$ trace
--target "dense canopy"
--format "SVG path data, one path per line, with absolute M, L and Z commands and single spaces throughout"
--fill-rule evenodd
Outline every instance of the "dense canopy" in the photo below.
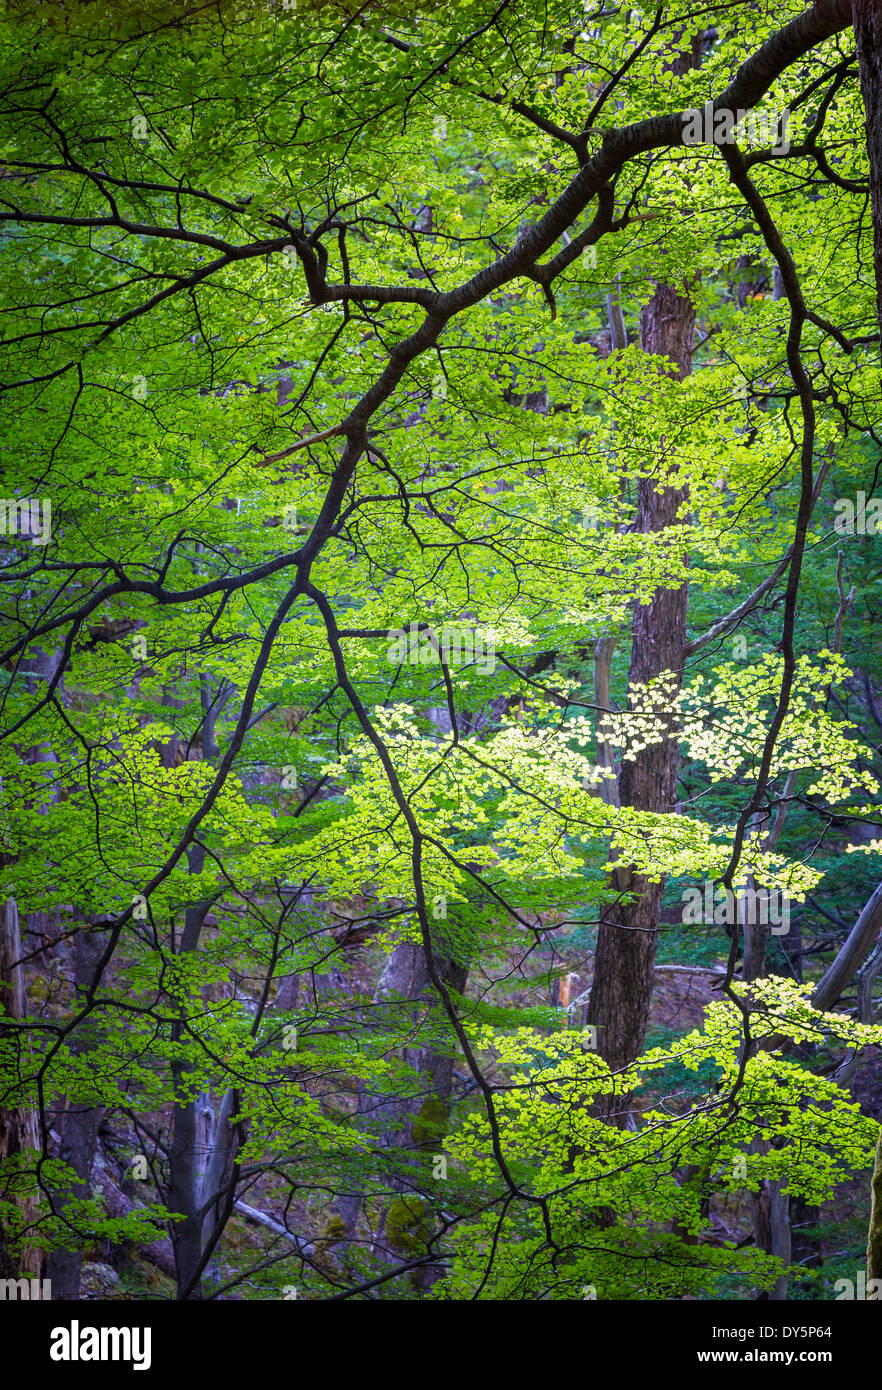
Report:
M 6 0 L 0 18 L 0 272 L 3 348 L 0 574 L 0 898 L 0 1277 L 50 1280 L 53 1297 L 162 1299 L 601 1300 L 871 1299 L 882 1280 L 882 1147 L 867 1247 L 882 1090 L 877 973 L 882 965 L 880 318 L 882 299 L 882 16 L 872 0 L 620 4 L 615 0 L 452 0 L 444 6 L 311 0 L 125 4 Z

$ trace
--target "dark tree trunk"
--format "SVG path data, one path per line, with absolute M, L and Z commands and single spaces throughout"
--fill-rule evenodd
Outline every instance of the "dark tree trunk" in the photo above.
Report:
M 99 1127 L 104 1108 L 71 1102 L 65 1107 L 56 1124 L 60 1137 L 58 1157 L 69 1166 L 81 1181 L 54 1195 L 53 1205 L 63 1212 L 68 1203 L 80 1200 L 89 1194 L 89 1182 L 96 1153 Z M 106 943 L 103 933 L 86 924 L 77 932 L 74 951 L 75 980 L 77 997 L 74 1007 L 79 1008 L 82 993 L 92 985 Z M 78 1299 L 83 1253 L 82 1247 L 74 1250 L 54 1250 L 48 1261 L 47 1274 L 51 1282 L 53 1299 Z M 89 1030 L 81 1025 L 72 1036 L 71 1052 L 78 1056 L 90 1049 Z
M 762 914 L 756 894 L 756 882 L 752 875 L 746 878 L 746 893 L 737 901 L 737 914 L 738 926 L 733 926 L 733 930 L 741 930 L 743 941 L 742 979 L 747 982 L 764 977 L 767 972 L 766 960 L 768 932 L 768 925 L 762 921 Z
M 790 1213 L 790 1199 L 787 1193 L 782 1191 L 780 1182 L 763 1180 L 759 1192 L 751 1195 L 755 1244 L 761 1249 L 780 1258 L 786 1267 L 792 1260 L 792 1239 Z M 780 1275 L 771 1289 L 760 1293 L 757 1298 L 762 1301 L 787 1301 L 788 1277 L 785 1273 Z M 765 1141 L 757 1140 L 752 1147 L 757 1152 L 767 1151 L 769 1146 Z
M 229 1123 L 238 1092 L 224 1094 L 216 1116 L 209 1094 L 200 1093 L 191 1097 L 190 1066 L 185 1060 L 174 1060 L 170 1067 L 176 1100 L 173 1109 L 169 1162 L 168 1209 L 182 1219 L 169 1223 L 169 1235 L 174 1252 L 178 1300 L 202 1301 L 206 1243 L 231 1210 L 230 1202 L 203 1213 L 204 1201 L 230 1177 L 234 1156 L 234 1139 Z M 210 678 L 202 673 L 198 682 L 203 717 L 200 741 L 203 761 L 217 756 L 216 719 L 230 698 L 232 688 L 222 683 L 213 693 Z M 193 903 L 186 911 L 179 949 L 181 956 L 198 951 L 210 901 Z M 201 874 L 205 863 L 205 848 L 197 842 L 188 850 L 188 866 L 191 874 Z M 174 765 L 181 740 L 174 738 L 160 751 L 165 765 Z M 173 1028 L 173 1041 L 179 1041 L 185 1036 L 183 1020 Z M 166 692 L 164 703 L 174 708 L 179 702 L 173 692 Z
M 636 894 L 635 899 L 609 909 L 599 927 L 594 977 L 587 1019 L 598 1028 L 598 1049 L 613 1068 L 624 1066 L 640 1053 L 648 1021 L 663 883 L 653 884 L 624 864 L 613 875 L 619 892 Z M 674 589 L 659 588 L 648 605 L 636 604 L 632 622 L 632 652 L 628 683 L 646 683 L 665 671 L 672 672 L 679 687 L 686 644 L 687 584 Z M 679 761 L 677 740 L 671 719 L 664 740 L 642 750 L 634 761 L 623 764 L 619 779 L 620 804 L 653 812 L 670 812 L 674 809 Z M 646 353 L 661 354 L 673 360 L 676 377 L 681 381 L 690 371 L 694 329 L 694 307 L 689 299 L 667 284 L 658 284 L 653 298 L 640 316 L 641 345 Z M 636 528 L 641 533 L 657 532 L 675 525 L 677 512 L 687 493 L 675 487 L 656 488 L 653 478 L 640 480 Z
M 865 123 L 870 175 L 870 190 L 874 243 L 874 262 L 877 296 L 877 317 L 880 329 L 880 346 L 882 346 L 882 6 L 878 0 L 853 0 L 853 19 L 862 94 L 865 112 Z
M 805 1270 L 821 1268 L 823 1261 L 823 1254 L 821 1244 L 815 1231 L 820 1219 L 820 1207 L 808 1204 L 803 1197 L 790 1196 L 791 1262 Z M 806 1297 L 812 1297 L 816 1286 L 807 1279 L 796 1281 Z
M 867 1279 L 882 1279 L 882 1129 L 880 1131 L 875 1154 L 875 1162 L 871 1185 L 871 1193 L 872 1201 L 867 1250 Z
M 202 1300 L 201 1278 L 195 1277 L 201 1261 L 203 1220 L 199 1214 L 200 1180 L 198 1149 L 198 1124 L 197 1099 L 188 1099 L 190 1067 L 186 1061 L 176 1060 L 170 1064 L 176 1100 L 173 1111 L 173 1124 L 169 1155 L 168 1209 L 183 1219 L 170 1222 L 169 1229 L 177 1271 L 177 1295 L 179 1299 Z M 209 905 L 203 901 L 186 909 L 184 928 L 181 934 L 180 955 L 190 954 L 198 949 L 203 922 Z M 188 855 L 191 873 L 200 873 L 204 862 L 204 848 L 195 845 Z M 177 1043 L 184 1037 L 184 1028 L 181 1024 L 174 1027 L 172 1040 Z
M 0 1009 L 11 1020 L 23 1020 L 27 1013 L 23 973 L 21 962 L 22 951 L 16 900 L 10 899 L 0 905 Z M 39 1147 L 36 1111 L 25 1102 L 19 1087 L 23 1078 L 18 1073 L 14 1078 L 7 1074 L 0 1097 L 0 1163 Z M 39 1278 L 41 1272 L 41 1254 L 35 1247 L 27 1246 L 14 1257 L 0 1228 L 0 1277 L 7 1278 L 28 1274 Z M 3 1200 L 13 1200 L 20 1209 L 23 1224 L 27 1224 L 35 1219 L 37 1212 L 36 1204 L 25 1192 L 26 1179 L 22 1178 L 22 1188 L 15 1188 L 10 1178 L 0 1191 Z

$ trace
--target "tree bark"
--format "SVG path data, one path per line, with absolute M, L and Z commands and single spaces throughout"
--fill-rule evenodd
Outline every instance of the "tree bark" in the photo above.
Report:
M 875 1161 L 871 1187 L 872 1201 L 867 1250 L 867 1278 L 882 1279 L 882 1128 L 880 1130 L 875 1153 Z
M 614 636 L 603 635 L 595 641 L 593 671 L 597 766 L 610 771 L 614 768 L 614 754 L 612 744 L 599 733 L 603 718 L 611 712 L 610 695 L 611 667 L 616 641 Z M 604 777 L 599 782 L 599 794 L 606 804 L 619 805 L 619 797 L 617 781 L 610 777 Z
M 22 952 L 16 900 L 10 899 L 0 906 L 0 1009 L 10 1019 L 20 1021 L 26 1017 L 27 1007 L 21 956 Z M 7 1173 L 6 1161 L 16 1159 L 18 1155 L 40 1149 L 36 1111 L 23 1101 L 18 1092 L 21 1081 L 20 1066 L 14 1079 L 8 1079 L 1 1097 L 5 1103 L 0 1107 L 0 1165 Z M 40 1278 L 42 1258 L 40 1251 L 26 1243 L 14 1257 L 0 1228 L 0 1277 L 7 1278 L 25 1274 Z M 13 1198 L 20 1210 L 23 1224 L 27 1225 L 37 1218 L 37 1205 L 35 1200 L 27 1195 L 28 1180 L 21 1174 L 19 1188 L 11 1176 L 0 1192 L 5 1199 Z
M 174 1251 L 177 1275 L 177 1298 L 197 1301 L 202 1299 L 201 1278 L 194 1278 L 201 1260 L 203 1219 L 200 1214 L 200 1177 L 197 1144 L 197 1099 L 186 1099 L 190 1068 L 185 1061 L 174 1060 L 170 1067 L 176 1097 L 169 1154 L 168 1209 L 183 1218 L 169 1223 L 169 1233 Z M 186 910 L 180 945 L 181 956 L 198 950 L 202 926 L 209 904 L 201 901 Z M 200 873 L 204 860 L 204 849 L 196 845 L 189 854 L 190 872 Z M 180 1042 L 184 1036 L 183 1023 L 173 1027 L 173 1042 Z
M 865 126 L 870 175 L 870 192 L 874 245 L 874 264 L 877 298 L 877 315 L 880 331 L 880 349 L 882 349 L 882 7 L 877 0 L 853 0 L 853 20 L 861 88 L 865 112 Z
M 614 1069 L 624 1066 L 640 1054 L 648 1021 L 663 883 L 654 884 L 624 864 L 613 874 L 618 891 L 635 895 L 634 900 L 610 907 L 600 923 L 588 1021 L 598 1028 L 598 1049 Z M 648 605 L 636 604 L 632 622 L 632 651 L 628 684 L 644 684 L 665 671 L 673 672 L 679 687 L 686 648 L 687 584 L 674 589 L 659 588 Z M 635 760 L 623 764 L 619 779 L 619 803 L 641 810 L 670 813 L 675 805 L 679 755 L 672 717 L 662 740 L 640 751 Z M 675 377 L 682 381 L 691 369 L 695 311 L 689 298 L 668 284 L 659 284 L 652 299 L 641 315 L 640 332 L 642 350 L 672 359 Z M 684 488 L 656 487 L 653 478 L 644 478 L 639 485 L 636 531 L 654 533 L 675 525 L 678 509 L 686 496 Z
M 813 1007 L 820 1011 L 828 1011 L 836 1003 L 866 957 L 882 928 L 882 883 L 880 883 L 862 909 L 847 939 L 815 988 L 811 1000 Z
M 759 1192 L 751 1196 L 755 1242 L 758 1247 L 780 1258 L 786 1268 L 790 1264 L 792 1256 L 792 1237 L 790 1217 L 790 1196 L 782 1190 L 780 1182 L 764 1180 Z M 788 1277 L 785 1271 L 777 1279 L 772 1289 L 768 1292 L 763 1291 L 757 1297 L 762 1301 L 787 1301 Z M 754 1150 L 761 1151 L 770 1147 L 764 1141 L 755 1141 Z
M 53 1206 L 63 1212 L 69 1203 L 79 1200 L 90 1193 L 89 1183 L 97 1148 L 98 1132 L 104 1108 L 75 1102 L 67 1104 L 56 1125 L 60 1140 L 57 1156 L 70 1167 L 78 1180 L 54 1195 Z M 78 996 L 91 986 L 105 946 L 104 933 L 85 923 L 77 933 L 74 950 L 75 983 Z M 47 1274 L 51 1282 L 53 1298 L 74 1300 L 78 1298 L 83 1255 L 83 1248 L 71 1250 L 56 1249 L 49 1257 Z M 89 1030 L 81 1025 L 72 1036 L 70 1052 L 79 1056 L 90 1050 Z M 72 1216 L 72 1224 L 76 1226 L 76 1218 Z M 74 1007 L 80 1007 L 78 997 Z

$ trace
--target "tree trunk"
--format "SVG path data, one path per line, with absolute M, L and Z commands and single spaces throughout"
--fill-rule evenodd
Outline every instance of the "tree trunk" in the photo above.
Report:
M 11 1020 L 24 1020 L 27 1010 L 21 955 L 21 945 L 17 905 L 13 898 L 0 905 L 0 1009 Z M 36 1112 L 17 1095 L 21 1069 L 14 1080 L 8 1078 L 2 1094 L 4 1105 L 0 1107 L 0 1164 L 7 1173 L 6 1161 L 40 1148 Z M 41 1274 L 41 1252 L 26 1242 L 15 1256 L 9 1249 L 6 1238 L 0 1228 L 0 1277 L 7 1278 L 28 1275 L 39 1278 Z M 10 1175 L 0 1194 L 6 1200 L 14 1200 L 20 1211 L 22 1224 L 27 1225 L 37 1217 L 37 1203 L 28 1195 L 29 1181 L 22 1174 L 19 1187 Z
M 634 901 L 614 905 L 600 923 L 588 1020 L 598 1028 L 598 1049 L 613 1068 L 623 1067 L 640 1053 L 648 1021 L 663 883 L 653 884 L 623 864 L 613 875 L 619 892 L 635 894 Z M 632 622 L 632 652 L 628 684 L 646 683 L 665 671 L 673 672 L 679 687 L 686 644 L 687 584 L 674 589 L 659 588 L 648 605 L 636 604 Z M 620 804 L 642 810 L 667 813 L 674 809 L 679 757 L 672 717 L 663 740 L 641 750 L 634 761 L 623 764 L 619 779 Z M 694 309 L 691 301 L 668 284 L 659 284 L 639 323 L 643 351 L 667 356 L 675 365 L 675 376 L 682 381 L 690 370 L 694 332 Z M 682 488 L 656 487 L 651 477 L 640 480 L 636 530 L 645 533 L 656 532 L 676 524 L 677 510 L 687 495 Z
M 186 1061 L 174 1060 L 170 1066 L 176 1098 L 169 1155 L 168 1208 L 183 1219 L 169 1223 L 169 1233 L 175 1254 L 177 1277 L 177 1295 L 179 1299 L 202 1300 L 201 1277 L 196 1277 L 202 1254 L 202 1219 L 199 1213 L 201 1189 L 197 1142 L 198 1138 L 197 1099 L 186 1099 L 190 1069 Z M 186 909 L 184 928 L 181 935 L 180 955 L 197 951 L 208 903 L 200 902 Z M 202 846 L 194 846 L 188 855 L 191 873 L 200 873 L 204 860 Z M 173 1042 L 180 1042 L 185 1034 L 181 1023 L 173 1028 Z
M 874 243 L 874 262 L 877 298 L 877 317 L 880 329 L 880 346 L 882 346 L 882 7 L 877 0 L 853 0 L 853 20 L 862 95 L 865 112 L 865 123 L 870 175 L 870 190 Z
M 758 1192 L 751 1195 L 754 1242 L 757 1248 L 780 1258 L 786 1267 L 792 1260 L 791 1200 L 779 1182 L 763 1179 Z M 767 927 L 762 922 L 756 895 L 755 878 L 748 876 L 745 883 L 746 893 L 739 899 L 737 918 L 743 932 L 744 950 L 741 976 L 746 983 L 766 976 Z M 787 1301 L 788 1276 L 781 1274 L 770 1291 L 762 1291 L 756 1296 L 763 1301 Z M 758 1137 L 751 1145 L 751 1152 L 766 1154 L 770 1147 L 769 1142 Z M 772 835 L 766 837 L 764 844 L 768 845 Z
M 177 1059 L 170 1064 L 175 1096 L 169 1157 L 168 1209 L 183 1218 L 168 1225 L 175 1259 L 178 1300 L 199 1301 L 203 1299 L 203 1251 L 225 1216 L 217 1203 L 207 1212 L 201 1211 L 209 1197 L 219 1190 L 231 1173 L 235 1146 L 229 1119 L 236 1106 L 238 1092 L 225 1092 L 216 1115 L 210 1096 L 203 1092 L 189 1099 L 189 1064 Z M 214 693 L 209 676 L 203 673 L 198 679 L 202 713 L 201 756 L 204 761 L 217 756 L 216 719 L 230 697 L 231 689 L 222 682 Z M 186 909 L 180 944 L 180 955 L 191 954 L 199 949 L 201 933 L 211 902 L 201 901 Z M 205 849 L 196 842 L 188 852 L 189 873 L 201 874 L 205 861 Z M 163 760 L 173 763 L 177 740 L 173 738 L 162 752 Z M 180 1041 L 184 1036 L 183 1021 L 173 1028 L 173 1040 Z M 163 702 L 174 707 L 177 698 L 168 691 Z M 228 1214 L 232 1206 L 228 1203 L 223 1210 Z
M 754 1237 L 757 1247 L 780 1258 L 786 1267 L 790 1264 L 792 1256 L 792 1240 L 790 1218 L 790 1196 L 781 1190 L 780 1182 L 764 1180 L 758 1193 L 751 1196 L 753 1213 Z M 770 1292 L 761 1292 L 758 1296 L 759 1300 L 778 1301 L 787 1301 L 788 1277 L 786 1273 L 781 1273 Z M 756 1151 L 768 1150 L 768 1144 L 758 1139 L 752 1147 Z
M 871 1187 L 872 1201 L 867 1250 L 867 1278 L 882 1279 L 882 1128 L 880 1130 L 875 1153 L 875 1161 Z
M 604 635 L 595 641 L 593 674 L 594 680 L 595 727 L 596 739 L 596 758 L 597 766 L 611 771 L 614 767 L 614 756 L 613 745 L 600 734 L 599 729 L 605 716 L 611 712 L 610 689 L 612 659 L 616 643 L 616 637 Z M 606 804 L 619 805 L 617 782 L 611 778 L 601 778 L 599 785 L 599 794 Z
M 61 1137 L 57 1157 L 71 1168 L 79 1180 L 54 1195 L 53 1206 L 63 1212 L 67 1205 L 89 1195 L 89 1183 L 96 1152 L 99 1127 L 104 1108 L 74 1102 L 66 1104 L 55 1125 Z M 90 925 L 83 925 L 77 932 L 74 950 L 76 997 L 74 1008 L 79 1008 L 81 994 L 91 986 L 105 946 L 104 934 Z M 49 1257 L 47 1272 L 55 1299 L 73 1300 L 78 1299 L 83 1248 L 71 1250 L 56 1249 Z M 81 1026 L 72 1034 L 71 1051 L 75 1056 L 90 1051 L 89 1030 Z

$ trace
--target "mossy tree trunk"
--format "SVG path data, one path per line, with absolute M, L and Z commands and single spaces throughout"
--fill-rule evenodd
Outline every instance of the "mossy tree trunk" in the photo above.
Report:
M 875 1154 L 875 1160 L 871 1188 L 871 1211 L 867 1249 L 867 1279 L 882 1279 L 882 1128 L 880 1128 Z
M 26 999 L 21 961 L 22 953 L 17 905 L 15 900 L 11 898 L 0 905 L 0 1010 L 11 1020 L 21 1021 L 26 1015 Z M 38 1149 L 39 1144 L 36 1112 L 23 1098 L 20 1088 L 21 1076 L 10 1077 L 7 1073 L 0 1100 L 0 1162 Z M 41 1254 L 31 1246 L 13 1254 L 0 1228 L 0 1277 L 7 1278 L 28 1275 L 39 1277 L 41 1273 Z M 24 1225 L 36 1217 L 36 1204 L 25 1192 L 27 1181 L 22 1173 L 14 1180 L 22 1186 L 0 1189 L 0 1197 L 15 1199 Z

